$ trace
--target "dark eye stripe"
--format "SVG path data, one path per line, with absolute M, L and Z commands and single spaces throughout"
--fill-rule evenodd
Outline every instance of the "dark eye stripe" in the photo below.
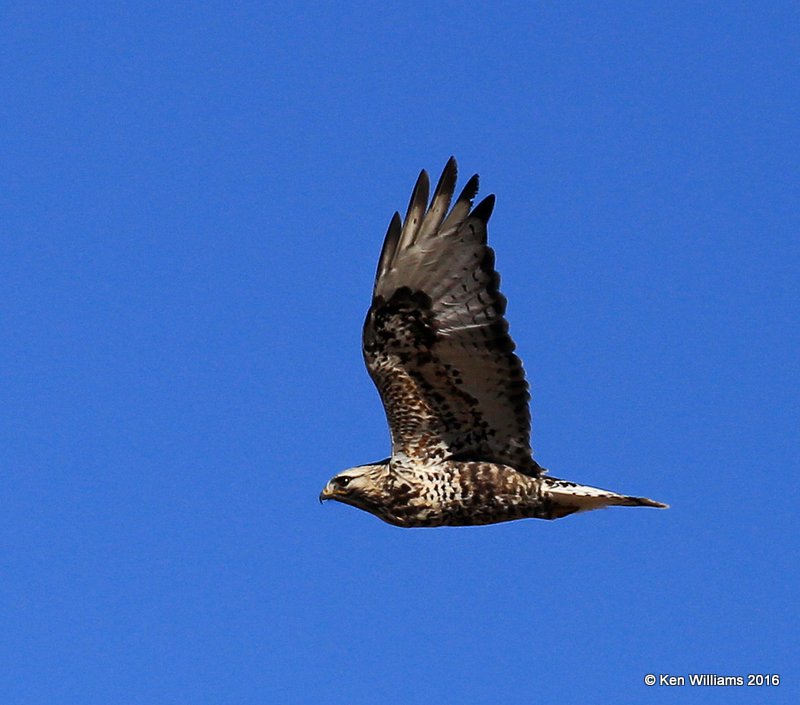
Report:
M 341 476 L 334 478 L 334 483 L 341 487 L 345 487 L 350 483 L 351 478 L 346 476 Z

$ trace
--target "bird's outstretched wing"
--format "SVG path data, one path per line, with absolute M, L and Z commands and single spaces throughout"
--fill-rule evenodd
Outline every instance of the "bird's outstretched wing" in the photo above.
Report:
M 363 348 L 367 368 L 381 395 L 392 435 L 393 453 L 424 462 L 439 459 L 484 460 L 506 464 L 528 474 L 537 475 L 543 470 L 531 459 L 529 389 L 504 316 L 506 301 L 499 291 L 499 277 L 494 268 L 494 253 L 487 245 L 487 223 L 495 203 L 491 195 L 473 208 L 471 203 L 478 189 L 478 175 L 471 177 L 449 213 L 457 175 L 455 158 L 448 160 L 429 206 L 429 178 L 422 170 L 412 195 L 404 221 L 395 213 L 388 230 L 379 261 L 372 302 L 363 330 Z

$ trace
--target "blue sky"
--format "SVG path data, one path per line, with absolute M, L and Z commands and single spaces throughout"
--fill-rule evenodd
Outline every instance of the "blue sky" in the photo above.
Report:
M 11 704 L 311 703 L 798 702 L 798 300 L 800 164 L 800 14 L 794 3 L 357 3 L 10 3 L 0 10 L 4 39 L 0 62 L 0 289 L 2 296 L 0 484 L 0 701 Z M 451 154 L 499 200 L 490 226 L 513 335 L 533 387 L 535 457 L 558 476 L 670 502 L 670 511 L 612 509 L 552 522 L 526 521 L 481 528 L 402 531 L 345 506 L 316 503 L 321 486 L 339 469 L 387 456 L 388 438 L 382 408 L 360 360 L 360 331 L 383 234 L 393 210 L 404 208 L 419 168 L 437 174 Z M 645 673 L 780 673 L 778 689 L 645 687 Z

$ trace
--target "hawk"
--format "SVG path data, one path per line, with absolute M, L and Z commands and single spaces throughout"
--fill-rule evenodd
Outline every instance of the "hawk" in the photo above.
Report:
M 363 353 L 367 369 L 381 396 L 391 433 L 392 451 L 388 459 L 347 469 L 332 478 L 320 494 L 320 500 L 335 500 L 361 509 L 399 527 L 480 525 L 526 518 L 554 519 L 611 505 L 662 507 L 668 506 L 647 498 L 629 496 L 552 477 L 533 459 L 530 440 L 529 388 L 504 316 L 506 301 L 499 289 L 493 251 L 487 244 L 487 225 L 496 199 L 491 195 L 473 207 L 478 188 L 478 175 L 471 177 L 451 209 L 457 174 L 456 160 L 449 158 L 429 203 L 429 177 L 423 169 L 415 185 L 404 220 L 396 212 L 391 220 L 380 255 L 371 304 L 363 329 Z

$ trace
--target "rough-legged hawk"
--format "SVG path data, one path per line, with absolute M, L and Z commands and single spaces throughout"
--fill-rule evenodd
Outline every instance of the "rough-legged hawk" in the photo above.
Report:
M 473 208 L 472 203 L 478 189 L 478 176 L 472 176 L 451 209 L 456 177 L 456 161 L 448 160 L 429 205 L 429 176 L 422 170 L 412 195 L 404 221 L 397 212 L 391 221 L 380 256 L 372 300 L 363 331 L 363 353 L 368 370 L 379 391 L 391 430 L 392 456 L 387 460 L 351 468 L 334 476 L 320 494 L 320 500 L 333 499 L 362 509 L 401 527 L 486 524 L 530 517 L 551 519 L 612 505 L 666 507 L 651 499 L 628 496 L 551 477 L 533 460 L 530 444 L 529 388 L 504 316 L 506 301 L 500 292 L 493 251 L 487 246 L 487 224 L 495 202 L 491 195 Z

